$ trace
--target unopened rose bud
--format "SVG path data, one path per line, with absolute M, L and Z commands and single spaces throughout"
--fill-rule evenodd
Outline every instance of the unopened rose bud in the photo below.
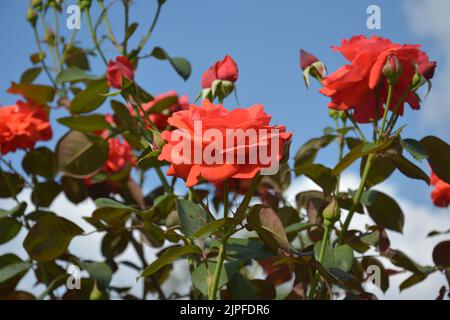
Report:
M 427 80 L 431 80 L 434 76 L 435 71 L 437 64 L 435 61 L 431 61 L 420 65 L 418 69 L 418 72 Z
M 301 49 L 300 52 L 300 66 L 303 71 L 309 67 L 314 63 L 318 61 L 319 61 L 317 57 L 310 53 L 309 53 L 303 49 Z
M 42 10 L 42 1 L 40 0 L 31 0 L 30 5 L 35 9 L 39 11 Z
M 30 6 L 27 11 L 27 16 L 26 14 L 27 19 L 32 26 L 35 26 L 37 21 L 37 15 L 35 10 Z
M 397 56 L 391 54 L 387 57 L 386 62 L 384 66 L 382 71 L 389 83 L 393 85 L 397 83 L 398 80 L 402 73 L 402 66 L 400 62 L 397 57 Z
M 340 219 L 340 208 L 336 199 L 333 198 L 333 199 L 323 211 L 322 215 L 325 221 L 334 222 Z
M 319 61 L 317 57 L 313 55 L 302 49 L 300 51 L 300 66 L 303 72 L 303 76 L 305 83 L 306 87 L 309 88 L 309 76 L 313 77 L 321 83 L 326 74 L 326 68 L 323 62 Z
M 79 2 L 80 10 L 83 11 L 86 9 L 90 9 L 90 8 L 92 4 L 92 0 L 79 0 Z
M 45 31 L 44 36 L 44 40 L 45 42 L 50 44 L 54 43 L 55 38 L 55 34 L 53 32 L 50 28 L 47 28 Z

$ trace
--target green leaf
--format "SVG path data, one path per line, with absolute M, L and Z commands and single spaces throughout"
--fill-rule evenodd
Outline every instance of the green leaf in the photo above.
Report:
M 396 266 L 412 272 L 416 274 L 422 274 L 431 272 L 434 269 L 429 267 L 420 265 L 414 261 L 405 254 L 402 251 L 398 250 L 389 249 L 384 255 L 385 256 Z
M 28 267 L 31 265 L 22 261 L 17 255 L 9 253 L 0 256 L 0 296 L 2 297 L 7 294 L 15 290 L 16 286 L 22 278 L 28 272 Z M 23 265 L 21 264 L 27 264 L 27 268 L 22 268 L 22 271 L 20 273 L 19 271 Z M 3 269 L 11 265 L 16 265 L 5 269 Z M 17 275 L 11 276 L 14 272 Z
M 252 283 L 245 277 L 241 273 L 237 272 L 231 279 L 227 286 L 229 292 L 232 300 L 257 300 L 258 298 L 256 290 Z
M 0 169 L 0 198 L 10 198 L 16 195 L 22 191 L 24 185 L 24 181 L 22 177 L 17 174 L 13 173 L 3 172 L 1 168 Z M 11 188 L 13 192 L 13 194 L 11 194 L 11 193 Z
M 131 24 L 127 28 L 125 36 L 125 40 L 123 41 L 127 41 L 134 33 L 137 29 L 139 25 L 139 24 L 135 22 Z
M 380 144 L 368 143 L 362 143 L 352 149 L 336 166 L 332 171 L 332 174 L 336 176 L 340 175 L 341 173 L 358 159 L 372 153 L 376 153 L 385 150 L 390 147 L 390 146 L 397 138 L 397 136 L 393 136 L 384 142 Z
M 273 256 L 273 253 L 267 249 L 264 245 L 264 243 L 259 240 L 253 239 L 248 239 L 231 238 L 227 241 L 226 250 L 228 258 L 242 261 L 257 260 L 262 260 Z M 215 241 L 214 246 L 218 247 L 221 243 Z
M 171 263 L 177 259 L 183 256 L 192 254 L 197 255 L 201 253 L 201 249 L 194 245 L 186 245 L 188 246 L 176 247 L 171 247 L 164 251 L 164 252 L 161 256 L 148 266 L 145 269 L 139 277 L 147 277 L 155 273 L 163 267 Z
M 367 180 L 366 185 L 368 189 L 373 186 L 381 183 L 391 176 L 391 174 L 395 171 L 395 167 L 390 159 L 384 156 L 378 157 L 380 156 L 375 156 L 370 169 Z M 360 170 L 360 174 L 362 177 L 367 160 L 367 156 L 361 161 Z
M 395 231 L 402 233 L 404 224 L 404 215 L 400 207 L 394 199 L 385 194 L 378 191 L 372 190 L 364 192 L 361 198 L 361 202 L 365 205 L 370 216 L 379 226 Z
M 427 136 L 420 141 L 425 148 L 429 157 L 428 161 L 434 173 L 442 180 L 450 184 L 450 147 L 447 143 L 436 137 L 432 136 Z
M 344 245 L 334 248 L 327 246 L 325 252 L 324 258 L 322 264 L 324 268 L 328 270 L 333 269 L 337 269 L 341 270 L 345 272 L 349 272 L 352 267 L 354 255 L 353 254 L 353 249 L 348 245 Z M 320 249 L 323 241 L 320 241 L 315 244 L 314 248 L 315 258 L 318 262 L 319 259 Z
M 27 207 L 27 203 L 25 202 L 20 202 L 20 203 L 16 205 L 13 209 L 9 210 L 0 209 L 0 219 L 2 219 L 9 216 L 17 216 L 15 217 L 21 216 L 23 215 Z
M 168 60 L 174 69 L 177 73 L 179 75 L 186 81 L 190 76 L 192 68 L 190 63 L 187 59 L 179 57 L 173 57 L 169 56 L 165 50 L 160 47 L 155 47 L 152 52 L 151 55 L 160 60 Z
M 176 205 L 182 230 L 185 235 L 189 237 L 194 237 L 195 233 L 207 224 L 212 220 L 206 211 L 202 209 L 199 205 L 184 199 L 176 199 Z
M 146 148 L 148 149 L 144 150 L 139 159 L 137 163 L 138 167 L 144 170 L 148 170 L 149 168 L 160 167 L 162 166 L 167 162 L 158 160 L 158 156 L 160 155 L 161 151 L 159 150 L 154 150 L 154 151 L 150 148 Z
M 63 254 L 67 249 L 73 237 L 74 237 L 83 233 L 82 229 L 72 222 L 64 218 L 53 215 L 46 215 L 37 221 L 29 231 L 23 243 L 23 245 L 29 256 L 34 260 L 41 262 L 53 260 Z
M 200 291 L 204 296 L 207 296 L 209 288 L 208 284 L 212 283 L 213 274 L 216 267 L 216 262 L 207 262 L 208 269 L 205 263 L 200 264 L 192 273 L 191 276 L 194 287 Z M 226 285 L 239 270 L 240 265 L 236 262 L 231 262 L 224 264 L 219 277 L 218 284 L 218 289 L 219 289 Z
M 60 170 L 69 176 L 81 178 L 91 175 L 100 170 L 108 158 L 108 141 L 101 138 L 88 137 L 83 133 L 76 131 L 69 131 L 58 143 L 56 149 L 56 153 L 58 160 Z
M 20 231 L 22 226 L 16 219 L 12 218 L 2 218 L 4 219 L 0 219 L 0 244 L 2 244 L 6 243 L 14 238 Z
M 137 124 L 135 118 L 132 117 L 129 110 L 125 105 L 120 102 L 116 100 L 112 100 L 110 101 L 111 107 L 115 112 L 115 116 L 114 118 L 117 125 L 120 129 L 128 130 L 132 132 L 137 128 Z
M 38 77 L 42 70 L 42 68 L 40 67 L 35 67 L 33 68 L 27 69 L 22 75 L 20 79 L 20 83 L 23 84 L 30 84 Z
M 428 156 L 426 148 L 418 141 L 413 139 L 400 139 L 400 143 L 402 147 L 410 153 L 416 160 L 421 161 L 425 159 L 428 159 Z
M 0 269 L 0 283 L 2 283 L 15 277 L 22 273 L 30 268 L 31 264 L 27 262 L 19 262 L 17 263 L 9 264 L 1 268 Z
M 441 235 L 450 234 L 450 228 L 449 230 L 443 231 L 437 231 L 435 230 L 428 233 L 427 237 L 432 237 Z
M 149 114 L 160 113 L 161 113 L 168 108 L 173 106 L 177 104 L 178 102 L 178 96 L 176 95 L 172 95 L 164 98 L 156 102 L 148 111 Z
M 209 236 L 218 230 L 223 226 L 225 225 L 228 220 L 224 218 L 216 220 L 215 220 L 205 225 L 201 228 L 196 231 L 193 236 L 196 238 L 204 238 Z
M 67 49 L 66 57 L 65 59 L 65 63 L 70 67 L 77 67 L 83 70 L 90 70 L 89 63 L 87 56 L 87 52 L 80 48 L 73 46 L 71 46 L 71 47 Z
M 61 191 L 60 186 L 54 181 L 49 181 L 45 182 L 36 183 L 32 193 L 31 198 L 34 204 L 35 204 L 39 207 L 50 207 L 51 204 Z
M 142 103 L 147 103 L 155 99 L 154 98 L 154 97 L 137 84 L 133 82 L 126 87 L 122 89 L 121 94 L 124 99 L 128 101 L 129 99 L 130 101 L 129 96 L 132 96 L 134 101 L 136 96 L 138 97 L 138 101 Z
M 377 245 L 380 239 L 380 233 L 378 230 L 367 234 L 360 237 L 360 239 L 363 243 L 374 246 Z
M 403 174 L 408 177 L 414 179 L 422 180 L 425 181 L 429 186 L 430 182 L 430 179 L 428 175 L 421 169 L 413 163 L 401 155 L 388 155 L 389 159 L 391 159 L 396 168 Z
M 88 191 L 84 181 L 82 179 L 78 179 L 67 176 L 63 176 L 61 179 L 61 186 L 66 196 L 69 200 L 75 204 L 81 203 L 83 201 L 88 197 Z
M 102 105 L 106 98 L 104 94 L 108 93 L 109 87 L 105 78 L 93 81 L 91 81 L 86 87 L 86 88 L 75 96 L 71 103 L 71 113 L 87 113 L 95 110 Z
M 436 245 L 433 251 L 433 260 L 436 266 L 438 266 L 442 268 L 446 268 L 450 267 L 450 241 L 444 241 Z
M 117 209 L 130 210 L 134 212 L 139 212 L 139 211 L 131 207 L 125 205 L 114 200 L 107 198 L 99 198 L 95 200 L 95 204 L 97 208 L 110 208 Z
M 289 242 L 286 235 L 283 225 L 279 217 L 276 212 L 272 209 L 267 207 L 254 207 L 250 212 L 247 219 L 248 226 L 256 231 L 265 244 L 274 251 L 277 252 L 279 248 L 283 249 L 285 252 L 289 252 Z
M 79 262 L 80 266 L 89 273 L 90 277 L 96 280 L 96 283 L 100 290 L 104 290 L 108 287 L 110 282 L 111 282 L 113 273 L 109 265 L 103 262 Z
M 115 224 L 120 223 L 130 214 L 134 212 L 135 213 L 139 213 L 140 211 L 132 207 L 122 204 L 111 199 L 105 198 L 97 198 L 95 202 L 97 209 L 93 212 L 92 217 L 97 220 L 102 220 L 111 225 Z
M 123 253 L 126 249 L 131 238 L 131 234 L 129 232 L 119 231 L 113 231 L 109 232 L 103 237 L 101 245 L 101 251 L 104 256 L 111 259 Z
M 425 280 L 428 276 L 428 274 L 413 274 L 405 280 L 399 285 L 400 292 L 417 284 Z
M 320 164 L 309 164 L 305 165 L 295 168 L 296 176 L 305 175 L 313 181 L 323 189 L 325 193 L 330 194 L 334 191 L 337 181 L 336 176 L 332 175 L 332 170 Z
M 78 116 L 66 117 L 58 119 L 57 118 L 58 122 L 74 130 L 82 132 L 92 132 L 104 130 L 112 128 L 103 115 L 97 114 L 89 114 L 91 115 Z
M 313 163 L 319 150 L 327 146 L 336 139 L 336 135 L 326 135 L 319 138 L 312 139 L 307 142 L 299 149 L 294 158 L 295 162 L 294 166 L 297 167 Z
M 98 80 L 102 78 L 100 77 L 88 74 L 83 70 L 77 67 L 70 67 L 68 68 L 63 70 L 59 72 L 55 80 L 56 85 L 60 85 L 66 82 L 73 82 L 89 80 Z
M 306 223 L 298 222 L 300 223 L 295 223 L 285 228 L 286 235 L 287 234 L 297 234 L 302 231 L 305 230 L 309 229 L 311 227 L 315 225 L 310 223 Z
M 44 177 L 50 179 L 54 177 L 57 172 L 58 166 L 56 157 L 54 153 L 49 149 L 45 147 L 41 147 L 27 152 L 22 161 L 22 167 L 28 174 L 32 174 Z
M 24 97 L 29 100 L 41 105 L 45 105 L 48 103 L 53 101 L 55 95 L 55 91 L 53 87 L 42 85 L 27 84 L 25 83 L 18 84 L 12 81 L 10 88 L 6 92 L 13 94 L 18 94 Z

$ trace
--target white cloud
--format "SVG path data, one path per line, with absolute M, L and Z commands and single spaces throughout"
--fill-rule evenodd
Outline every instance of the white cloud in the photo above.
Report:
M 412 203 L 406 199 L 399 197 L 396 186 L 388 182 L 380 185 L 374 188 L 385 193 L 396 199 L 405 215 L 405 224 L 403 234 L 387 231 L 391 242 L 391 247 L 402 251 L 414 260 L 420 264 L 427 265 L 433 265 L 432 256 L 432 251 L 435 245 L 441 241 L 443 241 L 442 237 L 425 238 L 431 230 L 446 230 L 450 224 L 450 209 L 439 209 L 431 207 L 431 199 L 429 206 L 419 205 Z M 391 277 L 390 282 L 390 288 L 385 295 L 379 290 L 368 290 L 374 293 L 380 298 L 385 299 L 435 299 L 441 286 L 446 284 L 446 280 L 442 274 L 436 273 L 429 277 L 423 282 L 400 293 L 398 289 L 400 283 L 407 278 L 411 274 L 401 274 Z M 290 202 L 295 202 L 295 196 L 299 191 L 314 190 L 319 190 L 321 189 L 307 178 L 300 178 L 294 182 L 286 193 Z M 373 221 L 366 215 L 355 214 L 351 224 L 350 228 L 364 230 L 366 225 L 373 225 Z M 359 177 L 351 174 L 342 175 L 341 182 L 341 190 L 354 189 L 359 183 Z M 383 262 L 394 269 L 399 269 L 389 264 L 384 258 Z M 341 218 L 345 218 L 345 214 Z
M 435 77 L 433 81 L 433 90 L 429 97 L 425 102 L 425 106 L 423 110 L 425 124 L 434 126 L 438 125 L 442 129 L 448 129 L 448 120 L 450 116 L 450 90 L 447 89 L 450 82 L 450 20 L 447 15 L 450 11 L 450 1 L 446 0 L 404 0 L 404 6 L 405 12 L 408 18 L 411 30 L 418 35 L 424 38 L 430 38 L 433 42 L 434 52 L 440 54 L 438 61 L 438 66 Z M 431 58 L 436 60 L 436 57 Z

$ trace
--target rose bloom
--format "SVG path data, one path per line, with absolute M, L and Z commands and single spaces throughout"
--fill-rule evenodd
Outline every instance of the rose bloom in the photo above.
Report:
M 432 172 L 430 179 L 431 184 L 435 186 L 435 188 L 432 192 L 431 195 L 433 202 L 436 206 L 445 208 L 449 206 L 450 202 L 450 184 L 447 183 L 438 178 L 436 174 Z
M 233 144 L 232 150 L 235 158 L 231 163 L 226 161 L 225 153 L 231 154 L 230 150 L 225 150 L 227 138 L 225 131 L 241 129 L 245 131 L 251 129 L 255 130 L 266 129 L 268 134 L 279 138 L 279 147 L 278 154 L 273 155 L 278 161 L 282 159 L 284 145 L 291 137 L 291 133 L 285 132 L 285 126 L 270 126 L 271 116 L 264 112 L 262 105 L 257 105 L 244 109 L 239 108 L 229 111 L 220 104 L 216 105 L 205 99 L 200 106 L 190 105 L 188 110 L 183 110 L 175 113 L 169 118 L 168 123 L 179 130 L 161 132 L 161 137 L 167 142 L 162 149 L 159 160 L 167 160 L 171 165 L 166 174 L 183 178 L 186 182 L 186 186 L 190 187 L 199 183 L 201 178 L 213 183 L 219 183 L 229 179 L 250 179 L 269 165 L 262 165 L 259 158 L 254 164 L 247 161 L 240 165 L 236 160 L 237 148 L 245 151 L 246 160 L 249 159 L 249 139 L 245 139 L 245 145 L 237 146 Z M 202 134 L 209 129 L 216 129 L 222 137 L 223 145 L 216 145 L 218 151 L 223 159 L 222 163 L 215 162 L 210 164 L 206 163 L 203 155 L 199 163 L 193 160 L 195 151 L 194 146 L 194 122 L 201 122 Z M 192 157 L 185 163 L 178 160 L 186 155 L 172 152 L 174 148 L 178 148 L 179 143 L 186 143 L 183 138 L 178 140 L 175 134 L 180 132 L 187 133 Z M 263 145 L 267 145 L 269 151 L 271 147 L 271 140 L 258 137 L 256 145 L 250 146 L 259 148 Z M 213 139 L 203 138 L 200 147 L 202 155 Z M 172 154 L 177 157 L 172 159 Z M 274 129 L 279 131 L 274 133 Z
M 111 88 L 121 89 L 123 82 L 123 77 L 131 81 L 134 80 L 134 67 L 126 56 L 118 56 L 114 61 L 110 60 L 107 69 L 107 74 L 106 76 L 108 84 Z
M 108 159 L 105 163 L 103 167 L 103 171 L 107 173 L 115 173 L 120 171 L 126 167 L 129 163 L 131 166 L 135 166 L 137 162 L 131 147 L 127 141 L 123 141 L 118 137 L 108 138 L 109 152 Z M 106 114 L 105 118 L 110 124 L 114 124 L 114 119 L 110 114 Z M 103 138 L 107 138 L 110 133 L 106 130 L 100 133 Z
M 142 107 L 145 111 L 149 111 L 154 105 L 163 100 L 170 97 L 177 97 L 177 102 L 165 109 L 163 113 L 155 113 L 149 115 L 150 121 L 155 125 L 158 130 L 163 130 L 167 127 L 169 116 L 174 112 L 182 110 L 188 109 L 189 105 L 187 96 L 183 96 L 179 97 L 176 91 L 170 91 L 154 97 L 154 100 L 151 101 L 142 105 Z M 132 116 L 135 116 L 136 114 L 135 110 L 129 104 L 128 107 Z M 150 122 L 146 120 L 148 128 L 151 128 Z M 142 112 L 139 113 L 143 116 Z
M 211 88 L 212 84 L 215 80 L 223 80 L 232 82 L 236 82 L 238 78 L 238 67 L 235 61 L 227 54 L 224 59 L 220 61 L 215 62 L 203 75 L 201 81 L 202 88 Z
M 388 58 L 394 55 L 402 67 L 402 73 L 394 87 L 392 101 L 390 106 L 391 110 L 395 109 L 397 103 L 410 86 L 417 69 L 428 81 L 434 73 L 436 62 L 430 62 L 427 55 L 419 49 L 421 45 L 404 45 L 396 44 L 387 39 L 376 36 L 370 38 L 360 35 L 347 40 L 343 40 L 340 47 L 333 47 L 334 51 L 339 51 L 350 63 L 340 68 L 323 80 L 323 88 L 319 91 L 333 100 L 328 104 L 329 108 L 343 111 L 354 110 L 353 117 L 357 122 L 366 123 L 383 116 L 384 111 L 383 104 L 387 101 L 388 84 L 382 72 Z M 404 102 L 408 103 L 413 109 L 420 109 L 420 100 L 415 92 L 408 92 Z M 405 103 L 401 103 L 397 111 L 398 115 L 403 115 Z M 376 94 L 379 89 L 379 104 L 377 109 L 376 102 Z
M 0 150 L 2 155 L 7 153 L 16 151 L 18 149 L 32 149 L 37 141 L 46 141 L 52 139 L 52 130 L 49 121 L 47 112 L 41 107 L 28 102 L 18 101 L 16 105 L 0 107 Z
M 108 140 L 109 148 L 109 152 L 108 159 L 105 163 L 103 167 L 103 171 L 107 173 L 115 173 L 120 171 L 126 167 L 129 163 L 132 167 L 136 165 L 136 159 L 133 154 L 131 146 L 125 141 L 123 141 L 119 138 L 111 138 Z

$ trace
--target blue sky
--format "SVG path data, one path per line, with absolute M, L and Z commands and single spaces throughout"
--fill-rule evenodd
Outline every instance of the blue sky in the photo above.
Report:
M 329 118 L 326 106 L 328 99 L 317 92 L 318 86 L 315 82 L 308 93 L 304 87 L 298 63 L 299 49 L 303 48 L 317 55 L 327 66 L 330 73 L 346 62 L 339 54 L 331 50 L 329 46 L 339 44 L 341 40 L 359 34 L 375 34 L 389 38 L 398 43 L 420 43 L 431 59 L 438 61 L 435 88 L 425 102 L 422 111 L 407 110 L 400 124 L 409 124 L 404 130 L 404 137 L 419 139 L 427 135 L 438 135 L 446 141 L 450 140 L 448 121 L 450 115 L 448 82 L 450 73 L 450 44 L 448 38 L 450 26 L 444 14 L 450 12 L 449 2 L 444 0 L 413 0 L 377 1 L 354 0 L 336 1 L 332 0 L 312 1 L 287 0 L 281 1 L 258 0 L 232 1 L 200 0 L 193 1 L 179 0 L 168 0 L 163 9 L 160 20 L 145 50 L 148 54 L 154 46 L 161 46 L 174 56 L 183 56 L 191 61 L 193 68 L 191 78 L 185 83 L 165 61 L 145 60 L 138 70 L 137 81 L 148 91 L 153 94 L 174 90 L 193 99 L 199 91 L 201 74 L 215 61 L 227 54 L 232 55 L 239 65 L 240 76 L 237 84 L 240 106 L 245 107 L 258 103 L 264 104 L 266 111 L 273 115 L 273 123 L 286 125 L 289 130 L 295 132 L 291 155 L 307 140 L 321 135 L 323 128 L 333 124 Z M 32 29 L 24 19 L 28 1 L 0 1 L 0 40 L 2 44 L 1 62 L 0 105 L 14 104 L 18 97 L 5 93 L 11 81 L 18 81 L 22 72 L 32 66 L 28 56 L 36 50 Z M 412 181 L 395 172 L 390 181 L 389 190 L 408 202 L 405 208 L 420 207 L 426 214 L 440 217 L 450 210 L 438 210 L 432 206 L 429 194 L 431 189 L 421 181 Z M 140 25 L 134 36 L 134 45 L 146 31 L 152 20 L 156 6 L 156 0 L 137 0 L 131 10 L 131 22 L 137 21 Z M 366 24 L 367 15 L 366 10 L 369 4 L 379 5 L 382 13 L 382 29 L 373 31 L 367 29 Z M 115 1 L 109 14 L 116 36 L 120 39 L 123 34 L 123 15 L 121 1 Z M 318 161 L 331 167 L 336 163 L 337 148 L 331 147 L 320 153 Z M 84 47 L 92 45 L 85 19 L 77 39 Z M 39 144 L 53 146 L 66 129 L 54 122 L 54 138 L 52 142 Z M 105 70 L 100 58 L 90 60 L 93 74 L 101 74 Z M 112 46 L 105 43 L 104 47 L 108 60 L 117 54 Z M 6 156 L 19 167 L 23 152 Z M 52 114 L 52 119 L 67 116 L 67 112 L 62 110 Z M 237 107 L 234 98 L 225 101 L 225 107 Z M 60 25 L 66 36 L 70 34 L 65 27 L 65 18 L 61 17 Z M 49 83 L 44 74 L 38 78 L 37 83 Z M 449 218 L 445 219 L 446 226 L 434 225 L 438 229 L 448 227 Z M 76 0 L 64 0 L 64 5 L 75 4 Z M 99 110 L 105 112 L 109 111 L 109 103 Z M 352 174 L 358 174 L 358 167 L 352 166 Z M 93 15 L 95 21 L 100 11 L 94 9 Z M 428 167 L 425 162 L 421 167 L 428 172 Z M 100 33 L 106 33 L 105 28 L 100 28 Z M 431 249 L 427 248 L 428 261 Z M 407 221 L 409 212 L 405 212 Z

